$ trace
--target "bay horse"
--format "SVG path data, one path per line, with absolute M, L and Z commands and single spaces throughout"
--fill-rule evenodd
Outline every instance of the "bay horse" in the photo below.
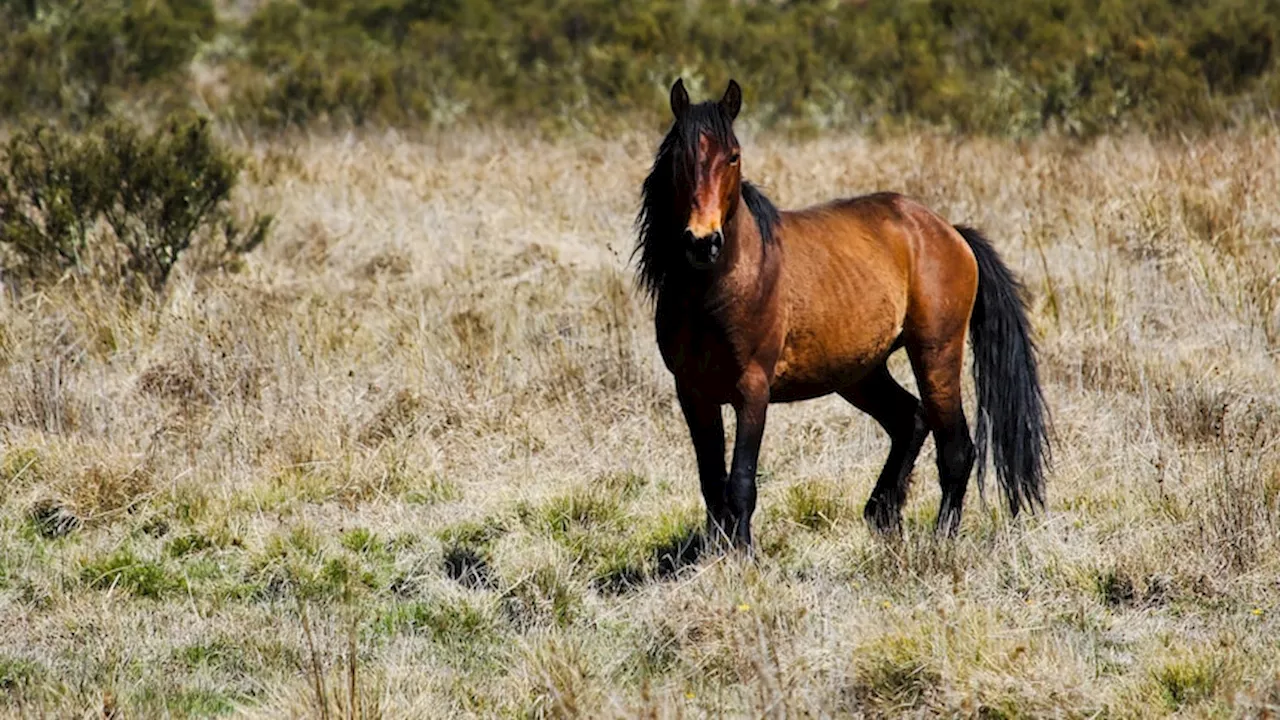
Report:
M 743 179 L 741 149 L 732 126 L 742 104 L 742 90 L 732 79 L 721 100 L 692 104 L 681 78 L 669 92 L 674 121 L 642 186 L 636 251 L 639 283 L 654 302 L 657 343 L 675 386 L 694 447 L 710 536 L 751 549 L 751 517 L 755 508 L 757 463 L 769 404 L 807 400 L 835 392 L 878 422 L 891 438 L 891 449 L 863 512 L 874 531 L 897 533 L 913 465 L 928 434 L 934 435 L 942 495 L 935 530 L 950 537 L 958 531 L 969 477 L 977 460 L 980 490 L 989 448 L 998 481 L 1011 514 L 1044 506 L 1044 477 L 1049 461 L 1048 419 L 1021 284 L 978 230 L 951 224 L 921 204 L 902 195 L 884 192 L 780 212 L 758 188 Z M 966 330 L 973 347 L 977 407 L 976 444 L 971 440 L 960 393 Z M 899 348 L 906 350 L 921 396 L 919 400 L 895 381 L 885 362 Z M 737 423 L 731 466 L 726 473 L 722 405 L 732 405 Z

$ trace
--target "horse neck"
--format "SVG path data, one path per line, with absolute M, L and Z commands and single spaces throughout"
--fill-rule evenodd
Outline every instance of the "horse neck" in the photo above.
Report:
M 728 283 L 740 287 L 757 286 L 759 278 L 765 267 L 765 251 L 757 224 L 744 200 L 739 197 L 736 211 L 729 219 L 724 228 L 726 257 L 722 267 L 716 273 L 716 281 L 721 284 Z

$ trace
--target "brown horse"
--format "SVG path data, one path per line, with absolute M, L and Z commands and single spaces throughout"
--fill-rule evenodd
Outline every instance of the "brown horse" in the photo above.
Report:
M 889 456 L 863 513 L 875 530 L 896 531 L 914 462 L 929 432 L 935 437 L 942 496 L 936 529 L 949 535 L 958 529 L 970 471 L 978 459 L 981 490 L 988 445 L 992 446 L 997 477 L 1012 514 L 1043 504 L 1043 479 L 1048 460 L 1047 418 L 1020 285 L 985 238 L 973 229 L 953 226 L 922 205 L 898 194 L 882 193 L 836 201 L 797 211 L 780 212 L 757 188 L 742 179 L 740 147 L 731 126 L 741 107 L 741 89 L 731 80 L 721 101 L 692 105 L 681 79 L 670 90 L 674 122 L 643 185 L 637 249 L 640 282 L 656 303 L 656 336 L 692 437 L 711 536 L 728 536 L 737 547 L 751 547 L 750 521 L 756 504 L 756 466 L 769 403 L 806 400 L 835 392 L 874 418 L 892 438 Z M 978 406 L 977 447 L 970 438 L 960 392 L 966 329 L 972 341 Z M 905 348 L 920 390 L 920 400 L 897 384 L 886 367 L 886 359 L 899 348 Z M 730 471 L 726 473 L 721 405 L 733 406 L 738 424 Z

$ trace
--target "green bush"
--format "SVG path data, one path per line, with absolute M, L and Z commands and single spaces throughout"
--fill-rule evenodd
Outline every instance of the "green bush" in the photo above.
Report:
M 241 168 L 241 161 L 216 143 L 205 120 L 171 119 L 148 135 L 132 124 L 114 119 L 83 133 L 72 133 L 42 124 L 14 136 L 0 158 L 0 248 L 9 252 L 5 273 L 41 279 L 67 274 L 93 272 L 133 289 L 161 290 L 181 256 L 193 250 L 202 268 L 222 266 L 259 245 L 266 236 L 271 217 L 259 215 L 243 226 L 230 208 L 230 197 Z
M 271 218 L 259 215 L 247 229 L 238 225 L 226 206 L 240 170 L 240 162 L 213 141 L 205 120 L 188 122 L 172 121 L 155 134 L 143 136 L 134 125 L 115 122 L 104 127 L 105 164 L 102 170 L 117 181 L 107 186 L 109 192 L 103 205 L 104 217 L 128 255 L 123 268 L 126 276 L 143 280 L 153 291 L 162 288 L 180 256 L 199 240 L 202 250 L 219 263 L 255 249 L 264 239 Z
M 90 234 L 101 212 L 106 190 L 103 185 L 107 180 L 98 160 L 102 154 L 100 138 L 75 136 L 40 126 L 13 137 L 4 153 L 3 176 L 0 180 L 0 242 L 14 255 L 20 269 L 28 276 L 46 276 L 85 266 Z
M 0 1 L 0 46 L 7 50 L 0 54 L 0 115 L 55 114 L 84 119 L 105 115 L 111 103 L 126 91 L 152 90 L 184 73 L 201 42 L 212 37 L 218 26 L 212 0 L 149 0 L 143 3 L 126 0 L 94 0 L 87 2 L 20 0 Z

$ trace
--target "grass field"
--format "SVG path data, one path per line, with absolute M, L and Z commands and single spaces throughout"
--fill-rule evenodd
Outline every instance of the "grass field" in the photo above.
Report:
M 773 409 L 762 455 L 757 564 L 696 553 L 702 513 L 691 448 L 628 263 L 638 191 L 658 136 L 553 141 L 477 131 L 411 139 L 393 134 L 309 137 L 240 146 L 253 159 L 240 200 L 279 215 L 273 237 L 236 274 L 176 280 L 165 300 L 136 307 L 95 286 L 70 283 L 0 303 L 0 713 L 42 716 L 648 716 L 962 716 L 1005 717 L 1274 716 L 1280 709 L 1280 132 L 1240 133 L 1180 142 L 1108 137 L 1089 145 L 907 137 L 879 142 L 835 135 L 806 141 L 744 136 L 744 171 L 785 208 L 885 188 L 916 195 L 954 222 L 979 225 L 1027 282 L 1056 438 L 1047 513 L 1010 523 L 992 494 L 969 505 L 959 540 L 939 543 L 930 534 L 939 496 L 930 441 L 919 463 L 901 541 L 871 537 L 860 512 L 889 445 L 873 421 L 834 398 Z

